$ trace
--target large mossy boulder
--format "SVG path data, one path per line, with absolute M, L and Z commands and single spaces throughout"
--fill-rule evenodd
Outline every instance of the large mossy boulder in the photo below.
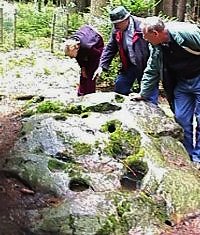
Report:
M 200 174 L 193 166 L 186 151 L 181 143 L 183 136 L 181 127 L 174 121 L 173 117 L 167 117 L 160 108 L 150 103 L 130 101 L 129 97 L 119 95 L 113 92 L 103 93 L 99 92 L 75 99 L 74 102 L 53 100 L 44 100 L 40 102 L 30 102 L 26 107 L 28 111 L 23 119 L 23 126 L 20 137 L 16 144 L 11 156 L 6 159 L 3 165 L 4 170 L 13 171 L 23 179 L 34 189 L 47 193 L 51 193 L 62 199 L 59 205 L 27 212 L 30 222 L 28 229 L 32 234 L 81 235 L 122 235 L 133 234 L 139 231 L 142 234 L 158 234 L 165 229 L 167 221 L 174 223 L 177 216 L 182 218 L 188 214 L 200 210 Z

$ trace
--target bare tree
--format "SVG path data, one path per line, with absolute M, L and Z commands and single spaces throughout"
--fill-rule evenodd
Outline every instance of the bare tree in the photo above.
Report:
M 178 1 L 177 10 L 177 17 L 179 21 L 184 21 L 186 10 L 186 6 L 187 0 L 180 0 Z
M 175 0 L 163 0 L 163 10 L 164 14 L 169 15 L 167 16 L 173 17 L 174 15 Z
M 175 5 L 176 0 L 156 0 L 155 2 L 156 4 L 154 12 L 157 16 L 161 11 L 164 14 L 169 16 L 172 17 L 176 15 L 176 3 Z
M 88 7 L 90 6 L 90 1 L 88 0 L 76 0 L 74 1 L 77 7 L 78 12 L 84 12 L 88 11 Z
M 200 1 L 199 0 L 195 0 L 194 3 L 193 17 L 196 22 L 200 16 Z

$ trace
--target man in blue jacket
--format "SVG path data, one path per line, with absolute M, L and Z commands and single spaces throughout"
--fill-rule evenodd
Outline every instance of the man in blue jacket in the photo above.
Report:
M 200 163 L 200 29 L 197 25 L 181 22 L 175 22 L 165 23 L 158 17 L 147 17 L 144 23 L 143 32 L 144 38 L 152 44 L 151 53 L 142 80 L 141 87 L 141 91 L 139 95 L 134 97 L 136 100 L 140 100 L 148 98 L 152 91 L 158 84 L 160 77 L 163 81 L 163 85 L 168 99 L 177 121 L 182 127 L 184 131 L 184 145 L 193 162 Z M 195 131 L 193 127 L 193 118 L 196 117 L 197 125 Z
M 141 27 L 141 19 L 137 17 L 131 15 L 123 6 L 119 6 L 114 9 L 110 12 L 110 19 L 114 26 L 108 43 L 104 49 L 100 59 L 99 67 L 94 74 L 94 77 L 99 77 L 102 71 L 108 71 L 111 63 L 116 54 L 119 52 L 120 57 L 122 65 L 121 70 L 115 82 L 115 87 L 114 91 L 124 95 L 128 95 L 132 91 L 131 89 L 135 80 L 137 80 L 139 85 L 149 56 L 149 52 L 148 43 L 143 38 Z M 153 103 L 157 103 L 158 90 L 154 90 L 150 99 Z

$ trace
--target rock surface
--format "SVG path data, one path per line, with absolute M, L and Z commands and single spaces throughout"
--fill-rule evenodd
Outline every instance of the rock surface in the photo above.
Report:
M 33 208 L 26 211 L 26 215 L 29 221 L 26 230 L 30 233 L 40 235 L 46 234 L 107 235 L 158 234 L 165 233 L 166 229 L 191 213 L 198 213 L 200 206 L 200 189 L 199 172 L 193 166 L 186 152 L 181 143 L 182 131 L 172 118 L 167 117 L 163 111 L 152 104 L 130 101 L 128 97 L 122 96 L 112 92 L 100 92 L 82 97 L 76 97 L 75 85 L 78 74 L 78 68 L 74 70 L 76 63 L 68 60 L 52 58 L 47 52 L 30 51 L 24 57 L 34 58 L 34 64 L 26 69 L 16 68 L 19 73 L 18 78 L 12 79 L 18 72 L 11 70 L 5 70 L 2 79 L 1 93 L 15 102 L 20 109 L 22 126 L 19 137 L 11 151 L 1 159 L 1 170 L 14 173 L 28 185 L 30 189 L 52 195 L 60 199 L 55 205 L 37 209 Z M 18 51 L 13 54 L 17 58 L 22 51 Z M 48 63 L 44 65 L 40 60 L 42 57 Z M 54 59 L 59 63 L 54 66 Z M 35 71 L 40 71 L 39 77 Z

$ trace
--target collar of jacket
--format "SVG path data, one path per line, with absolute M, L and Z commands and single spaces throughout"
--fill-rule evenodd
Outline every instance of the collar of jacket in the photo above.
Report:
M 169 33 L 176 42 L 181 46 L 184 42 L 185 40 L 182 35 L 185 35 L 186 37 L 193 32 L 197 31 L 198 30 L 199 32 L 199 28 L 194 24 L 182 22 L 168 22 L 170 23 L 166 23 L 166 28 L 168 29 Z

